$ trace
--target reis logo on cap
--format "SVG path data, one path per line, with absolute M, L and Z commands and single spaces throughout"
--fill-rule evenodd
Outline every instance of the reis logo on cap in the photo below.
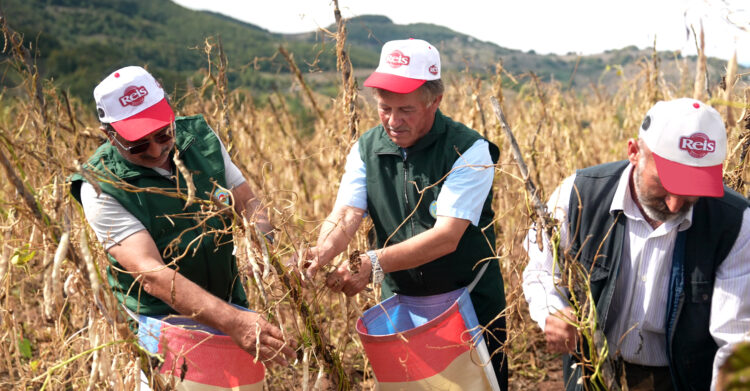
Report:
M 679 148 L 688 152 L 693 158 L 701 158 L 707 155 L 707 154 L 716 150 L 716 141 L 710 140 L 706 134 L 698 132 L 688 137 L 680 137 L 679 144 Z
M 410 57 L 405 55 L 399 50 L 395 50 L 390 54 L 386 58 L 386 63 L 392 67 L 397 68 L 401 66 L 408 66 L 410 62 Z
M 430 66 L 428 70 L 431 74 L 436 75 L 438 74 L 438 70 L 437 66 L 433 64 L 433 65 Z
M 144 99 L 148 94 L 148 90 L 142 86 L 130 86 L 126 88 L 123 96 L 118 99 L 123 107 L 129 106 L 127 105 L 137 106 L 143 103 Z

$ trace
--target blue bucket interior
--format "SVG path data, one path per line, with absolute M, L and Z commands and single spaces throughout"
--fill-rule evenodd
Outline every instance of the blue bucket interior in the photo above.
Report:
M 364 313 L 363 321 L 369 335 L 387 335 L 406 331 L 423 325 L 445 312 L 461 297 L 465 289 L 457 290 L 437 295 L 420 297 L 400 295 L 396 295 L 371 308 Z

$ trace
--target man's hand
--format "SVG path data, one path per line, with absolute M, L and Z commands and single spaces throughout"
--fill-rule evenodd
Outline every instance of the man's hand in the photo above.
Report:
M 348 260 L 344 262 L 335 270 L 329 274 L 326 281 L 326 285 L 334 292 L 344 292 L 347 296 L 351 296 L 355 295 L 364 289 L 370 281 L 370 275 L 372 271 L 372 265 L 369 257 L 365 254 L 361 254 L 354 260 Z
M 319 269 L 329 262 L 322 263 L 318 255 L 317 247 L 310 247 L 308 248 L 304 248 L 299 251 L 294 253 L 289 261 L 286 265 L 292 273 L 299 274 L 308 279 L 312 279 L 315 275 L 318 269 Z
M 287 360 L 293 360 L 296 356 L 295 351 L 297 344 L 295 339 L 285 343 L 280 329 L 267 321 L 258 313 L 247 311 L 237 310 L 238 313 L 234 327 L 230 330 L 229 334 L 237 345 L 266 364 L 272 362 L 285 366 L 289 365 Z
M 548 350 L 553 353 L 573 353 L 576 348 L 577 334 L 577 329 L 571 322 L 575 322 L 575 318 L 570 307 L 566 307 L 551 315 L 546 318 L 544 331 Z
M 321 229 L 316 246 L 311 248 L 303 253 L 300 271 L 305 273 L 307 278 L 312 279 L 319 269 L 330 263 L 335 257 L 346 249 L 348 244 L 355 235 L 365 213 L 365 210 L 350 206 L 340 205 L 335 207 L 322 224 Z

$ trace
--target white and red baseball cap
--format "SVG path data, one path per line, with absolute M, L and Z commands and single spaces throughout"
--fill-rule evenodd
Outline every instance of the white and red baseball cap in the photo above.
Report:
M 377 88 L 397 93 L 411 93 L 427 81 L 432 80 L 437 80 L 441 78 L 441 68 L 439 52 L 434 46 L 423 40 L 413 39 L 389 41 L 385 43 L 381 51 L 379 66 L 364 82 L 364 86 Z
M 94 90 L 94 96 L 96 103 L 99 120 L 104 123 L 110 123 L 115 130 L 124 138 L 129 141 L 135 141 L 171 124 L 175 117 L 174 113 L 167 100 L 163 89 L 153 76 L 140 66 L 129 66 L 120 69 L 107 76 Z
M 721 197 L 724 193 L 722 165 L 727 153 L 727 139 L 724 123 L 719 113 L 711 107 L 700 101 L 687 98 L 657 102 L 648 112 L 639 131 L 639 138 L 643 139 L 653 155 L 659 178 L 664 188 L 669 192 L 676 195 L 693 196 Z

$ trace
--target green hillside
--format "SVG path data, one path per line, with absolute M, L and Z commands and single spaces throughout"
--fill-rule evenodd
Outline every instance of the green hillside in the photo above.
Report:
M 330 74 L 335 68 L 335 46 L 330 37 L 314 32 L 290 35 L 279 34 L 214 13 L 189 10 L 167 0 L 1 0 L 0 5 L 9 26 L 23 35 L 27 44 L 35 54 L 42 77 L 53 80 L 56 85 L 83 99 L 88 99 L 95 84 L 113 70 L 121 66 L 134 64 L 146 66 L 159 77 L 169 90 L 185 88 L 190 78 L 200 81 L 198 70 L 207 66 L 204 43 L 207 37 L 220 37 L 229 62 L 228 78 L 231 88 L 247 87 L 261 93 L 291 85 L 288 63 L 277 53 L 281 44 L 294 54 L 295 61 L 303 72 L 311 76 L 311 85 L 320 92 L 333 94 L 338 80 Z M 501 61 L 507 72 L 518 75 L 534 72 L 546 81 L 557 80 L 575 87 L 616 79 L 613 75 L 602 77 L 608 67 L 638 71 L 638 62 L 650 55 L 650 51 L 631 47 L 586 57 L 546 55 L 507 49 L 433 24 L 396 25 L 385 16 L 367 15 L 348 20 L 347 46 L 357 76 L 361 77 L 376 67 L 382 43 L 389 40 L 416 37 L 430 41 L 441 50 L 444 70 L 448 72 L 468 69 L 479 74 L 494 75 L 496 64 Z M 725 62 L 710 60 L 711 81 L 718 82 Z M 2 85 L 9 88 L 15 85 L 12 72 L 3 72 Z M 661 53 L 664 68 L 669 68 L 669 62 L 681 58 L 671 53 Z
M 411 37 L 424 39 L 436 45 L 440 51 L 443 68 L 449 71 L 462 71 L 468 69 L 473 72 L 486 75 L 494 75 L 496 66 L 501 61 L 505 70 L 514 75 L 521 75 L 533 72 L 544 81 L 558 81 L 573 87 L 587 87 L 592 84 L 602 83 L 606 86 L 613 84 L 624 74 L 632 75 L 642 69 L 642 60 L 650 61 L 653 49 L 640 49 L 634 46 L 610 50 L 597 55 L 579 56 L 571 53 L 567 55 L 539 54 L 532 51 L 525 52 L 506 48 L 491 42 L 482 41 L 439 25 L 422 23 L 403 25 L 394 24 L 389 18 L 379 15 L 365 15 L 349 20 L 347 24 L 347 44 L 357 48 L 369 48 L 377 54 L 384 42 L 395 39 L 403 39 Z M 666 51 L 657 53 L 667 80 L 676 81 L 680 76 L 675 61 L 684 61 L 689 65 L 689 69 L 695 69 L 695 58 L 685 58 L 675 53 Z M 726 65 L 725 61 L 709 58 L 708 63 L 710 80 L 718 84 Z M 321 37 L 312 32 L 288 36 L 289 40 L 294 39 L 312 43 Z M 623 73 L 609 72 L 613 69 L 620 69 Z M 333 31 L 336 27 L 332 25 L 327 28 Z M 354 62 L 355 67 L 365 65 Z
M 69 89 L 74 95 L 88 96 L 96 83 L 117 67 L 132 64 L 144 65 L 159 75 L 167 86 L 178 86 L 197 70 L 206 66 L 206 57 L 203 51 L 205 37 L 220 37 L 232 68 L 239 69 L 259 58 L 272 58 L 281 44 L 288 47 L 300 64 L 318 59 L 317 66 L 321 69 L 335 69 L 335 59 L 331 50 L 325 55 L 318 56 L 319 45 L 295 41 L 287 42 L 282 35 L 272 33 L 253 25 L 244 23 L 216 14 L 189 10 L 166 0 L 2 0 L 2 7 L 9 25 L 24 36 L 37 49 L 38 63 L 43 76 L 52 78 L 61 86 Z M 286 62 L 279 56 L 273 60 L 257 61 L 257 69 L 230 73 L 230 83 L 235 86 L 266 87 L 267 80 L 262 77 L 262 73 L 286 72 Z
M 481 41 L 469 36 L 438 25 L 423 23 L 404 25 L 394 24 L 388 17 L 377 15 L 365 15 L 348 20 L 347 26 L 347 43 L 356 48 L 366 48 L 378 55 L 383 43 L 395 39 L 418 38 L 426 40 L 437 46 L 440 51 L 443 68 L 450 70 L 462 70 L 468 65 L 471 69 L 491 72 L 496 62 L 504 56 L 523 53 L 519 51 L 503 48 L 493 43 Z M 295 39 L 311 43 L 318 39 L 313 32 L 289 36 L 290 39 Z M 327 29 L 335 31 L 335 26 L 331 25 Z

